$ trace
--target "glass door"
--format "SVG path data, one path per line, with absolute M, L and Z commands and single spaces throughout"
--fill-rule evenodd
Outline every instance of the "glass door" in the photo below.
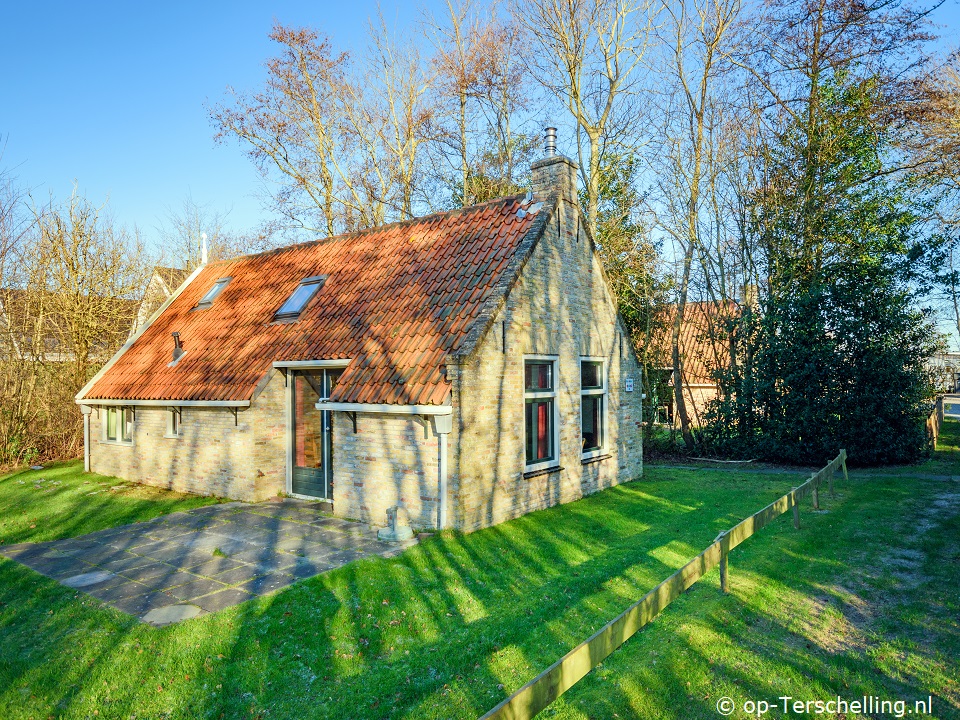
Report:
M 292 493 L 328 500 L 332 500 L 333 479 L 332 474 L 332 412 L 317 410 L 316 403 L 321 399 L 328 399 L 342 370 L 317 370 L 313 371 L 297 371 L 293 373 L 294 426 L 292 435 L 294 464 L 292 476 Z

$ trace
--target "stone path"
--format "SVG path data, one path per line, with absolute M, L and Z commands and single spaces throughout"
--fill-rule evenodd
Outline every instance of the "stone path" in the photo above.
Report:
M 0 546 L 0 554 L 154 625 L 164 625 L 225 608 L 367 556 L 392 557 L 417 541 L 394 544 L 379 542 L 370 526 L 324 515 L 315 502 L 286 499 L 279 502 L 218 504 L 59 541 Z

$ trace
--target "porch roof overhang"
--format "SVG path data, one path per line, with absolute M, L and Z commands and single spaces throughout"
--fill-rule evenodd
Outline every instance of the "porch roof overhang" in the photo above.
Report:
M 397 414 L 412 415 L 452 415 L 452 405 L 408 405 L 386 404 L 330 402 L 322 400 L 316 404 L 316 409 L 335 411 L 367 413 Z
M 108 399 L 92 398 L 84 399 L 80 398 L 75 402 L 82 406 L 148 406 L 171 407 L 214 407 L 245 408 L 250 406 L 250 401 L 179 400 L 171 399 Z
M 346 359 L 325 359 L 301 360 L 274 361 L 271 366 L 276 369 L 304 369 L 345 368 L 352 362 L 352 358 Z

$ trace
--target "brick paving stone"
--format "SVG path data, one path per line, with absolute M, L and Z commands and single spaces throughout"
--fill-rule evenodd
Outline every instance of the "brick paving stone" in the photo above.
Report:
M 293 565 L 284 569 L 283 572 L 291 575 L 298 580 L 312 577 L 321 573 L 335 568 L 340 566 L 335 563 L 318 559 L 314 560 L 301 558 Z
M 192 600 L 193 604 L 197 605 L 208 612 L 214 612 L 240 603 L 253 598 L 255 596 L 238 588 L 229 588 Z
M 154 590 L 166 591 L 172 588 L 186 584 L 198 579 L 198 577 L 189 573 L 179 571 L 175 571 L 171 573 L 144 580 L 138 581 Z
M 244 590 L 257 595 L 269 593 L 292 584 L 296 580 L 292 575 L 284 573 L 270 573 L 265 575 L 255 578 L 239 586 L 240 589 Z
M 183 601 L 192 601 L 192 599 L 223 589 L 227 587 L 224 583 L 207 578 L 198 578 L 174 588 L 165 590 L 167 593 Z
M 129 597 L 110 602 L 109 604 L 120 611 L 139 617 L 152 609 L 169 605 L 175 604 L 179 601 L 168 594 L 161 592 L 148 592 L 142 595 Z
M 112 572 L 119 573 L 145 567 L 149 565 L 156 564 L 156 562 L 150 558 L 142 556 L 138 556 L 125 553 L 123 557 L 106 562 L 99 563 L 98 567 Z
M 152 561 L 147 565 L 131 568 L 120 572 L 121 575 L 129 579 L 141 582 L 145 582 L 163 576 L 168 576 L 178 571 L 177 568 L 157 561 Z
M 265 573 L 254 565 L 247 564 L 243 564 L 238 567 L 228 571 L 216 575 L 215 579 L 228 585 L 236 585 L 248 581 Z
M 242 563 L 226 558 L 214 556 L 197 565 L 181 568 L 199 576 L 211 577 L 244 565 Z
M 89 572 L 93 567 L 75 558 L 53 559 L 49 559 L 35 558 L 25 564 L 32 569 L 48 577 L 59 580 L 86 572 Z
M 150 592 L 151 588 L 143 584 L 128 580 L 124 578 L 117 578 L 106 583 L 88 588 L 84 588 L 85 592 L 100 600 L 111 603 L 128 598 L 144 595 Z

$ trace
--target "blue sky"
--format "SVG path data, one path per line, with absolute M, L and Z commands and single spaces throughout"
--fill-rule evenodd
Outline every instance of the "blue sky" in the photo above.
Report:
M 266 37 L 275 19 L 287 24 L 312 25 L 329 34 L 340 47 L 362 49 L 367 18 L 376 11 L 376 0 L 240 2 L 89 3 L 6 0 L 0 28 L 0 137 L 6 144 L 0 166 L 9 169 L 42 201 L 51 192 L 58 198 L 67 197 L 75 180 L 81 192 L 98 204 L 108 200 L 111 212 L 120 223 L 139 226 L 149 242 L 156 240 L 156 229 L 169 208 L 177 208 L 187 195 L 219 212 L 229 211 L 228 220 L 239 231 L 253 226 L 265 216 L 260 203 L 261 185 L 255 169 L 237 144 L 216 145 L 203 103 L 220 99 L 228 83 L 240 89 L 255 89 L 263 79 L 262 63 L 275 51 Z M 405 26 L 418 20 L 423 6 L 441 9 L 443 0 L 380 0 L 387 21 Z M 958 0 L 949 0 L 936 14 L 947 47 L 960 46 Z
M 6 0 L 0 24 L 0 135 L 6 144 L 0 166 L 9 169 L 42 201 L 52 191 L 58 199 L 68 196 L 75 180 L 81 192 L 98 204 L 108 200 L 113 217 L 125 225 L 138 225 L 151 242 L 168 208 L 178 208 L 186 196 L 226 213 L 233 228 L 245 230 L 264 216 L 259 198 L 261 182 L 254 168 L 237 144 L 216 145 L 203 103 L 220 100 L 227 85 L 254 90 L 264 79 L 262 64 L 275 51 L 267 36 L 275 19 L 286 24 L 310 25 L 326 31 L 340 47 L 363 48 L 366 19 L 377 11 L 375 0 L 241 2 L 81 3 Z M 380 0 L 386 19 L 404 24 L 419 18 L 423 3 Z

